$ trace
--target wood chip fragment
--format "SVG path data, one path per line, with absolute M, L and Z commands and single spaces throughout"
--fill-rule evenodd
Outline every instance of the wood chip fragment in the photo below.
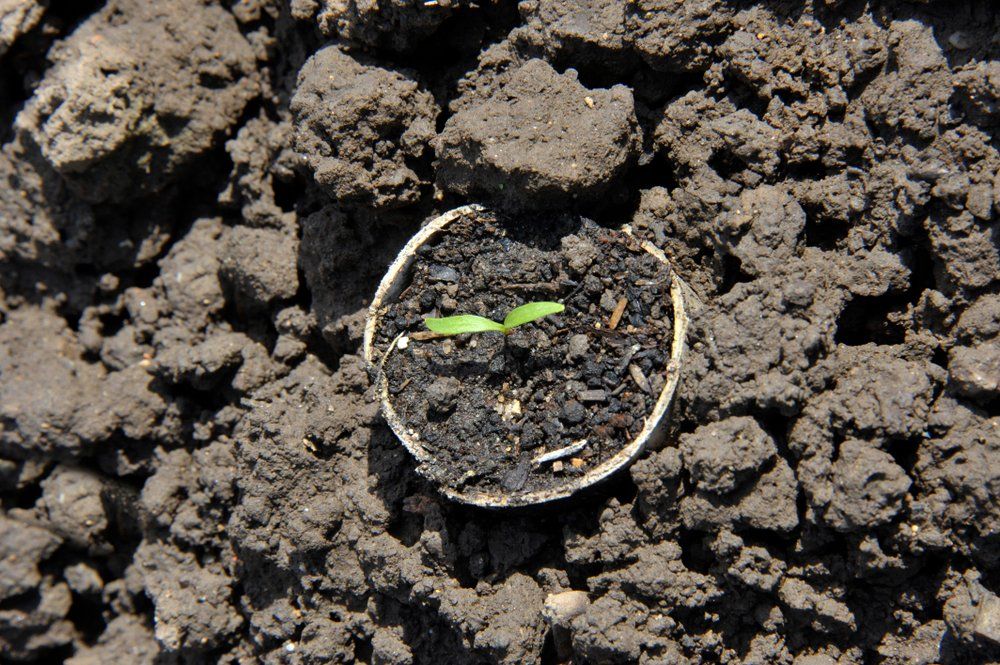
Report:
M 628 368 L 630 375 L 640 389 L 648 394 L 652 394 L 652 390 L 648 380 L 636 363 L 631 363 Z
M 628 302 L 627 298 L 623 296 L 618 301 L 610 317 L 608 324 L 608 328 L 612 330 L 616 329 L 623 315 Z
M 602 389 L 593 389 L 589 390 L 583 390 L 578 393 L 578 397 L 581 402 L 602 402 L 606 401 L 607 395 L 606 391 Z
M 442 334 L 437 333 L 427 330 L 429 331 L 420 331 L 409 334 L 409 340 L 423 341 L 441 338 L 447 336 Z
M 578 469 L 584 467 L 584 462 L 581 458 L 575 457 L 570 460 L 571 466 Z

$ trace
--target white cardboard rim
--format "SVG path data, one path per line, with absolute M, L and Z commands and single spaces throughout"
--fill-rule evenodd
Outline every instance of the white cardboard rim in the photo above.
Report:
M 496 494 L 479 491 L 462 492 L 450 487 L 438 486 L 447 497 L 459 502 L 487 508 L 515 507 L 541 504 L 565 498 L 606 478 L 629 465 L 639 456 L 649 443 L 665 433 L 669 408 L 679 381 L 689 321 L 685 308 L 685 285 L 671 269 L 671 297 L 674 315 L 674 325 L 670 359 L 667 365 L 664 387 L 638 435 L 614 455 L 597 466 L 557 487 L 542 490 Z M 405 245 L 387 270 L 371 302 L 364 331 L 363 348 L 365 362 L 375 375 L 376 387 L 385 419 L 396 436 L 417 461 L 417 472 L 432 458 L 421 442 L 410 434 L 402 420 L 393 408 L 382 368 L 388 355 L 397 347 L 393 342 L 377 360 L 373 343 L 378 320 L 387 303 L 400 293 L 408 277 L 408 270 L 414 261 L 417 249 L 449 224 L 467 214 L 482 212 L 486 208 L 475 203 L 451 210 L 434 219 L 418 231 Z M 650 254 L 669 266 L 664 253 L 644 240 L 640 245 Z M 626 225 L 622 231 L 632 233 Z

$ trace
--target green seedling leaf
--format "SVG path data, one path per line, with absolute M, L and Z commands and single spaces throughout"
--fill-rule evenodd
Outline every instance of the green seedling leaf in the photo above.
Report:
M 508 332 L 504 325 L 483 317 L 474 315 L 457 315 L 443 318 L 425 318 L 424 321 L 427 328 L 436 333 L 447 335 L 455 335 L 465 333 L 472 333 L 494 331 L 506 334 Z
M 493 331 L 509 335 L 515 327 L 535 321 L 546 316 L 564 311 L 564 305 L 556 302 L 535 302 L 522 305 L 510 311 L 502 324 L 484 317 L 473 315 L 458 315 L 441 318 L 425 318 L 424 322 L 428 329 L 435 333 L 445 335 L 455 335 L 465 333 L 475 333 Z
M 503 326 L 509 331 L 518 326 L 535 321 L 549 315 L 562 312 L 566 307 L 560 303 L 543 301 L 528 303 L 520 306 L 510 311 L 504 319 Z

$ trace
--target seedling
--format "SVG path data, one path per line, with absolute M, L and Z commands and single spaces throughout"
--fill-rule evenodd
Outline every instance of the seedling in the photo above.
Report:
M 517 327 L 540 319 L 546 316 L 562 312 L 565 308 L 562 303 L 540 301 L 529 303 L 516 307 L 507 314 L 502 323 L 481 316 L 464 314 L 441 318 L 424 318 L 426 327 L 433 332 L 444 335 L 455 335 L 465 333 L 475 333 L 493 331 L 509 335 Z

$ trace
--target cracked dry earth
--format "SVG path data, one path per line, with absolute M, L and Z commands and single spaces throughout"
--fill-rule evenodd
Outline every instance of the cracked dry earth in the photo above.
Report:
M 572 0 L 479 1 L 341 0 L 0 0 L 0 661 L 48 663 L 770 663 L 814 665 L 1000 663 L 1000 7 L 986 1 Z M 607 484 L 557 507 L 488 513 L 442 501 L 380 419 L 359 352 L 366 305 L 386 265 L 422 221 L 469 201 L 517 211 L 580 212 L 609 227 L 625 223 L 663 249 L 701 299 L 667 442 Z

